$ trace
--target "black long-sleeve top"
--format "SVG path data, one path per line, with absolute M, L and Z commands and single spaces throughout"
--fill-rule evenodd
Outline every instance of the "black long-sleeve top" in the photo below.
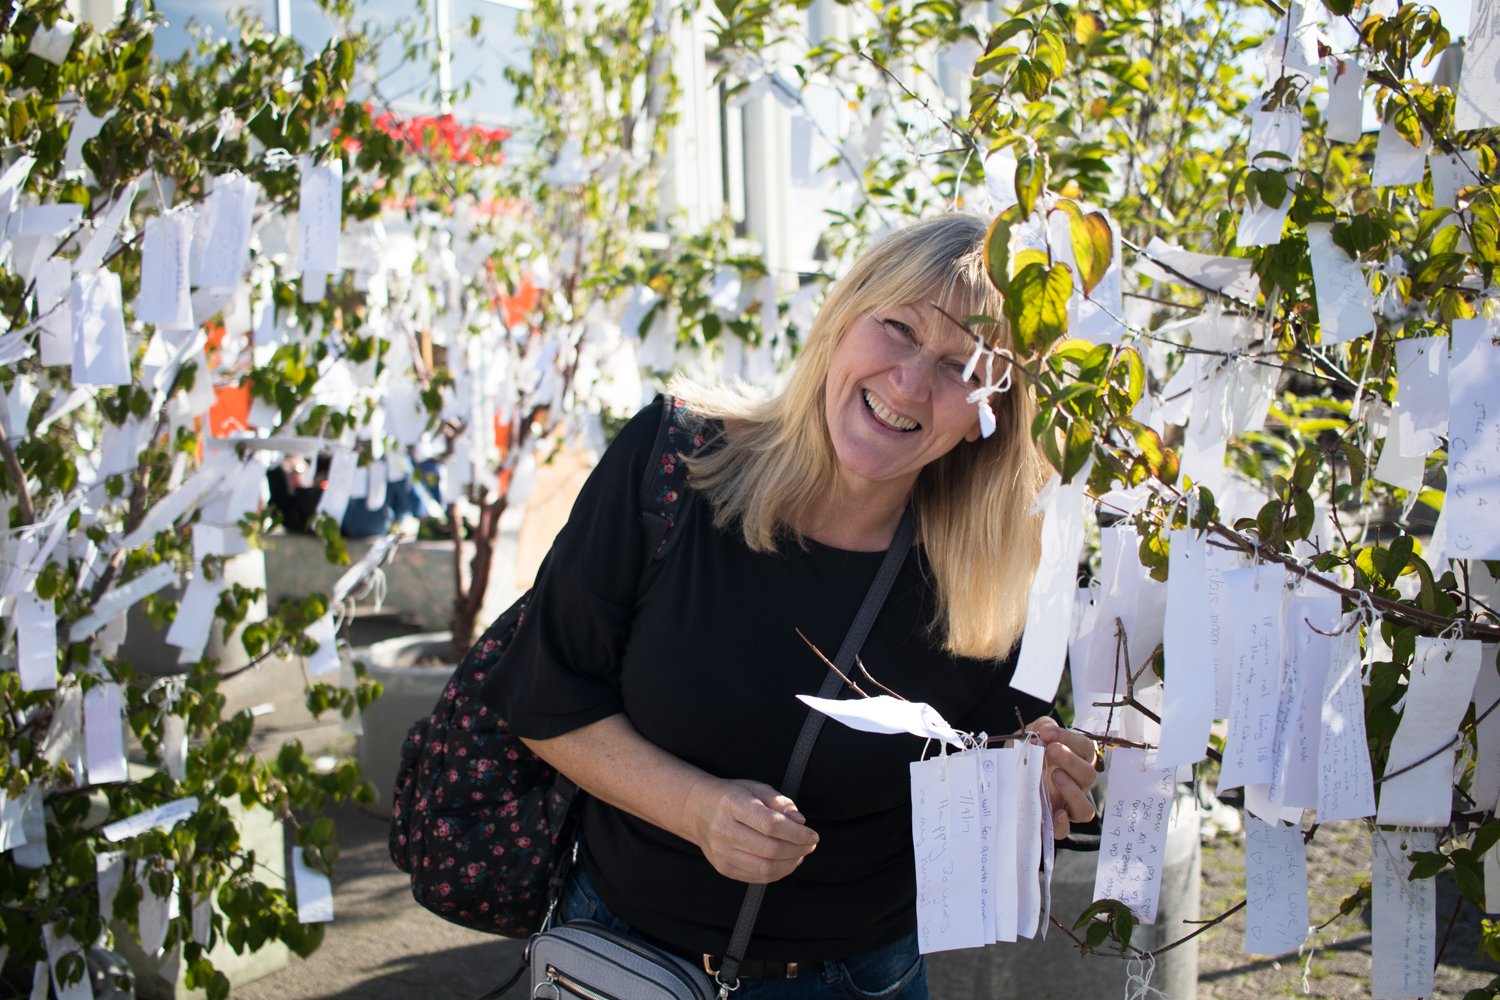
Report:
M 645 566 L 640 519 L 640 485 L 652 456 L 662 403 L 658 400 L 627 424 L 588 479 L 540 574 L 527 615 L 486 694 L 520 737 L 553 738 L 622 711 L 649 741 L 711 774 L 779 786 L 807 709 L 794 695 L 817 693 L 827 670 L 793 631 L 798 628 L 832 659 L 884 556 L 809 543 L 804 549 L 789 541 L 775 554 L 752 553 L 737 530 L 717 530 L 706 499 L 687 505 L 664 557 Z M 823 728 L 795 802 L 821 840 L 800 868 L 768 888 L 747 957 L 802 962 L 843 959 L 889 943 L 916 929 L 908 763 L 922 755 L 924 742 L 915 736 L 867 734 L 829 721 Z M 687 953 L 723 954 L 746 887 L 717 874 L 695 845 L 598 800 L 589 800 L 582 829 L 583 864 L 605 904 L 641 932 Z M 999 663 L 954 657 L 944 652 L 929 631 L 935 600 L 920 546 L 913 546 L 860 655 L 873 677 L 905 698 L 929 703 L 959 729 L 1005 734 L 1045 712 L 1047 705 L 1008 688 L 1015 656 Z

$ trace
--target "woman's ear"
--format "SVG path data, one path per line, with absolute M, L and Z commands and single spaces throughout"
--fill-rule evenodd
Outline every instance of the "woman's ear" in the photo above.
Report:
M 974 443 L 981 439 L 981 430 L 977 418 L 968 432 L 964 435 L 964 441 L 968 443 Z

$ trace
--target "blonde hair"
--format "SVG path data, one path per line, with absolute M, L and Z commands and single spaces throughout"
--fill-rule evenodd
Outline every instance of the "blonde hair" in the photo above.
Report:
M 709 500 L 721 530 L 737 524 L 751 550 L 770 553 L 785 537 L 803 541 L 795 527 L 837 483 L 837 463 L 825 412 L 826 377 L 835 348 L 857 319 L 875 308 L 935 302 L 954 317 L 1001 316 L 1002 300 L 987 278 L 983 263 L 984 221 L 970 215 L 952 214 L 912 224 L 882 238 L 833 286 L 815 320 L 785 392 L 763 401 L 729 385 L 706 387 L 677 378 L 671 388 L 692 410 L 726 424 L 725 447 L 688 460 L 691 483 Z M 991 437 L 958 446 L 921 469 L 912 496 L 918 531 L 932 573 L 938 606 L 931 626 L 948 652 L 972 657 L 1001 659 L 1014 647 L 1024 627 L 1028 592 L 1040 552 L 1040 518 L 1030 512 L 1045 477 L 1045 463 L 1029 435 L 1035 405 L 1019 375 L 1008 392 L 990 398 L 998 426 Z M 991 346 L 1010 347 L 1009 331 L 1002 326 L 984 329 Z

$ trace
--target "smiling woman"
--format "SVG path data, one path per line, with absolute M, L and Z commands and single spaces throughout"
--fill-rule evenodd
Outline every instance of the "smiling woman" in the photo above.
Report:
M 918 952 L 909 766 L 923 754 L 922 740 L 830 726 L 804 741 L 807 708 L 794 696 L 819 689 L 831 676 L 801 638 L 831 652 L 843 644 L 877 574 L 893 584 L 864 638 L 850 644 L 882 686 L 931 706 L 960 730 L 1000 734 L 1027 717 L 1046 750 L 1055 833 L 1092 817 L 1092 743 L 1045 717 L 1046 705 L 1009 687 L 1039 543 L 1032 509 L 1044 467 L 1028 433 L 1032 404 L 1020 383 L 995 398 L 996 432 L 985 437 L 965 375 L 977 343 L 945 314 L 1000 316 L 1000 303 L 983 267 L 984 221 L 951 214 L 885 236 L 830 291 L 783 395 L 755 401 L 734 387 L 675 384 L 683 399 L 660 401 L 628 423 L 591 474 L 537 581 L 525 618 L 483 694 L 533 750 L 586 790 L 578 866 L 557 910 L 563 921 L 587 918 L 679 954 L 698 968 L 719 969 L 753 923 L 736 997 L 927 997 L 925 966 Z M 688 488 L 670 527 L 670 544 L 646 546 L 641 495 L 677 490 L 679 462 L 687 462 Z M 786 761 L 797 743 L 814 746 L 803 775 Z M 685 428 L 664 452 L 657 427 Z M 745 884 L 768 886 L 757 912 Z M 1002 327 L 992 349 L 1011 347 Z

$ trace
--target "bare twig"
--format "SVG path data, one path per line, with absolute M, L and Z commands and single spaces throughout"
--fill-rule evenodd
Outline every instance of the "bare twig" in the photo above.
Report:
M 1458 732 L 1448 741 L 1440 747 L 1425 756 L 1410 764 L 1390 772 L 1379 778 L 1373 783 L 1378 784 L 1413 770 L 1448 751 L 1464 738 L 1465 734 L 1475 728 L 1500 706 L 1500 698 L 1482 713 L 1478 715 L 1472 725 L 1460 728 Z
M 8 473 L 15 482 L 15 493 L 17 504 L 17 510 L 22 526 L 31 525 L 35 520 L 35 511 L 24 471 L 10 443 L 4 426 L 0 423 L 0 453 Z
M 840 677 L 849 688 L 862 697 L 870 697 L 870 695 L 862 689 L 821 652 L 818 648 L 799 628 L 794 628 L 796 633 L 812 651 L 826 666 Z

